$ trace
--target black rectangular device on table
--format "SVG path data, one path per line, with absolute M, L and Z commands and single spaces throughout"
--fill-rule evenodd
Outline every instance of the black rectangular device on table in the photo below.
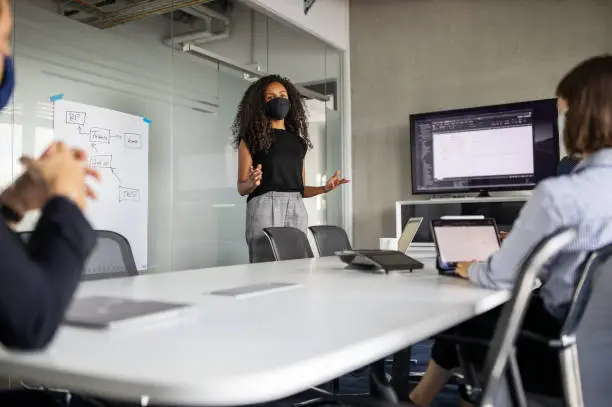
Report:
M 500 243 L 498 229 L 494 220 L 490 218 L 483 219 L 454 219 L 450 220 L 436 219 L 431 221 L 431 233 L 434 239 L 437 253 L 436 265 L 440 274 L 455 276 L 456 263 L 485 260 L 500 248 Z
M 352 267 L 360 269 L 377 270 L 382 270 L 387 273 L 393 271 L 411 271 L 417 269 L 421 269 L 425 266 L 419 261 L 398 251 L 388 250 L 346 250 L 336 253 L 343 262 Z

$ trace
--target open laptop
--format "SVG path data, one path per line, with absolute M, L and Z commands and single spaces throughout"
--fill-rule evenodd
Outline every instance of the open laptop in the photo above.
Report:
M 485 218 L 483 219 L 437 219 L 431 221 L 431 230 L 437 252 L 437 268 L 441 274 L 450 275 L 455 275 L 456 265 L 460 262 L 477 261 L 484 260 L 500 248 L 500 243 L 498 229 L 494 219 Z
M 398 251 L 405 254 L 409 248 L 416 235 L 423 220 L 423 217 L 411 217 L 407 222 L 400 237 L 398 241 Z

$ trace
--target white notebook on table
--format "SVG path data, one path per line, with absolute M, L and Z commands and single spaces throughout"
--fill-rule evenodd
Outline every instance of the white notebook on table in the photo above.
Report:
M 69 308 L 64 319 L 65 324 L 93 329 L 109 329 L 119 325 L 123 325 L 138 322 L 151 322 L 175 318 L 183 315 L 186 311 L 193 310 L 192 306 L 188 304 L 141 300 L 135 300 L 113 297 L 94 296 L 75 299 Z

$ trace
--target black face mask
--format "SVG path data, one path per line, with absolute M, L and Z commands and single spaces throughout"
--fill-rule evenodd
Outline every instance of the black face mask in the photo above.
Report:
M 267 117 L 272 120 L 283 120 L 287 115 L 290 109 L 291 105 L 288 99 L 282 98 L 275 98 L 268 101 L 264 106 L 264 112 Z

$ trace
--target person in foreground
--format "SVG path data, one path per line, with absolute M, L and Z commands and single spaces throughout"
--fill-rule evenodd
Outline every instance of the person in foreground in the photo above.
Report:
M 260 79 L 249 87 L 241 100 L 233 126 L 234 144 L 239 153 L 237 189 L 241 196 L 247 195 L 246 238 L 251 263 L 269 260 L 268 256 L 260 256 L 266 251 L 267 243 L 263 230 L 267 227 L 295 227 L 307 233 L 308 217 L 302 198 L 308 198 L 329 192 L 349 181 L 340 177 L 338 171 L 328 180 L 325 186 L 305 186 L 305 170 L 304 161 L 307 150 L 312 146 L 308 132 L 307 114 L 302 100 L 296 88 L 288 79 L 276 75 L 272 75 Z
M 571 173 L 543 181 L 534 190 L 500 249 L 485 261 L 460 264 L 457 273 L 479 286 L 494 289 L 508 289 L 515 283 L 520 264 L 533 247 L 550 234 L 563 227 L 577 227 L 578 235 L 577 240 L 559 254 L 540 275 L 542 286 L 532 299 L 523 328 L 545 335 L 558 335 L 567 312 L 578 276 L 579 269 L 587 254 L 612 242 L 612 190 L 609 186 L 612 181 L 612 56 L 606 55 L 586 60 L 570 71 L 560 82 L 557 89 L 559 114 L 566 119 L 563 134 L 564 143 L 570 156 L 580 155 L 584 157 Z M 517 357 L 523 382 L 527 391 L 552 396 L 561 396 L 561 380 L 558 356 L 546 346 L 527 340 L 519 340 Z M 459 366 L 454 344 L 438 338 L 434 342 L 431 360 L 425 375 L 410 395 L 412 402 L 420 406 L 428 406 L 450 377 L 452 370 Z M 490 339 L 499 315 L 499 308 L 451 329 L 457 334 Z M 482 365 L 487 348 L 476 346 L 468 350 L 471 361 L 478 366 Z
M 85 181 L 88 176 L 99 178 L 98 173 L 84 166 L 85 155 L 58 142 L 53 144 L 37 161 L 25 156 L 21 160 L 26 172 L 0 195 L 0 342 L 4 347 L 18 349 L 38 349 L 47 345 L 56 331 L 77 286 L 87 257 L 95 244 L 95 234 L 82 212 L 86 205 L 86 197 L 95 197 Z M 12 14 L 8 0 L 0 0 L 0 51 L 3 55 L 0 71 L 0 110 L 9 102 L 14 86 L 13 67 L 10 56 L 10 35 L 12 27 Z M 20 239 L 13 231 L 26 212 L 41 209 L 41 215 L 28 243 L 24 245 Z

